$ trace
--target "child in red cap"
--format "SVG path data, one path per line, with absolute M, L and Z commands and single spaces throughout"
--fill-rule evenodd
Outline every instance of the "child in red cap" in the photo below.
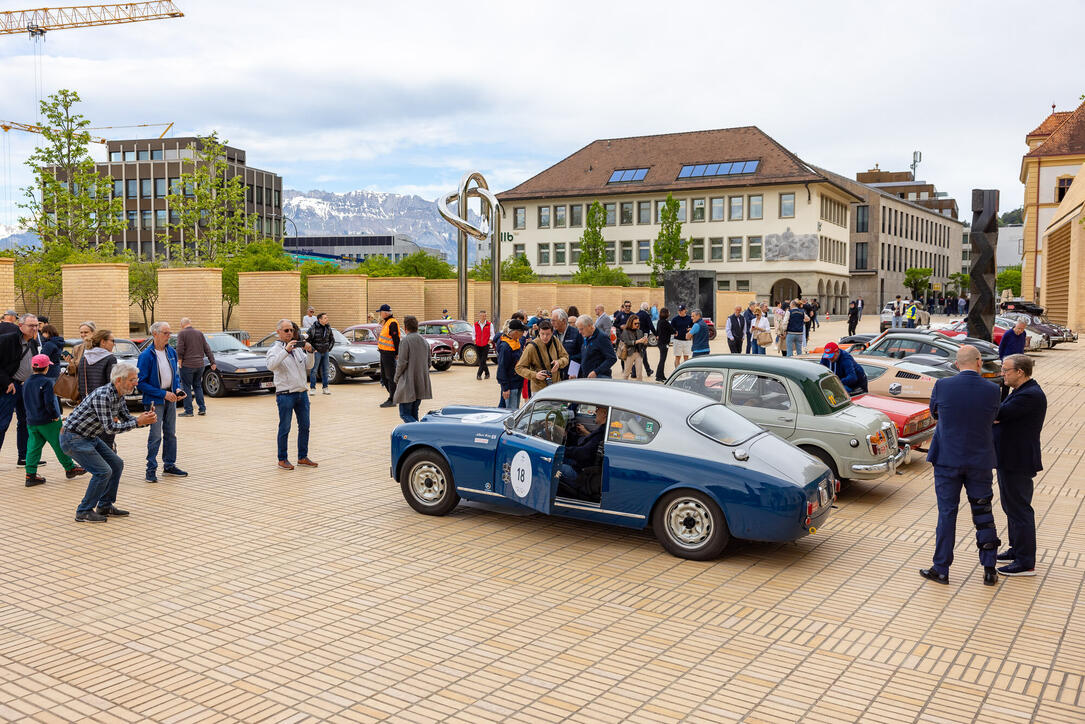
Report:
M 60 404 L 53 390 L 54 379 L 46 375 L 52 363 L 46 354 L 36 354 L 31 361 L 33 373 L 23 385 L 22 390 L 27 417 L 28 435 L 28 444 L 26 460 L 26 487 L 41 485 L 47 481 L 44 477 L 37 475 L 37 469 L 45 442 L 49 443 L 66 472 L 68 479 L 84 474 L 85 470 L 77 465 L 60 447 L 59 436 L 62 424 Z

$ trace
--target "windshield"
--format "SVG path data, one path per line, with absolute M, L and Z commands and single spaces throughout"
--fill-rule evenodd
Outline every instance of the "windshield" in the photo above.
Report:
M 333 328 L 332 330 L 334 342 L 337 345 L 346 345 L 350 344 L 346 337 L 338 330 Z
M 847 405 L 850 401 L 850 397 L 838 377 L 832 374 L 828 374 L 823 376 L 819 381 L 819 386 L 824 397 L 830 406 L 835 410 Z
M 721 404 L 712 404 L 698 410 L 688 418 L 688 424 L 695 430 L 725 445 L 735 445 L 751 438 L 762 431 L 758 426 Z
M 465 322 L 458 322 L 450 325 L 451 329 L 453 333 L 472 333 L 472 326 Z
M 126 341 L 115 340 L 113 354 L 116 356 L 138 356 L 139 350 L 137 346 L 132 342 Z
M 229 335 L 210 334 L 212 335 L 206 335 L 212 352 L 241 352 L 248 351 L 248 348 L 235 338 Z

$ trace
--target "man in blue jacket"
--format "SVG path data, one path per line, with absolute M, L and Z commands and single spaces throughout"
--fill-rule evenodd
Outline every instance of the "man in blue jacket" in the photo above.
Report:
M 516 318 L 512 318 L 508 324 L 508 331 L 501 335 L 496 345 L 497 359 L 496 377 L 501 389 L 501 396 L 498 407 L 514 410 L 519 408 L 522 395 L 523 378 L 515 372 L 515 367 L 521 356 L 522 352 L 521 339 L 525 331 L 525 324 Z
M 554 335 L 560 340 L 568 355 L 570 365 L 576 364 L 577 373 L 582 362 L 581 352 L 582 354 L 583 339 L 574 324 L 570 324 L 567 312 L 560 308 L 555 308 L 551 313 L 550 317 L 554 331 Z M 560 368 L 560 376 L 562 381 L 578 375 L 571 375 L 567 368 Z
M 1008 576 L 1035 576 L 1036 537 L 1034 512 L 1031 506 L 1034 475 L 1042 469 L 1040 436 L 1045 419 L 1047 406 L 1046 396 L 1036 381 L 1032 379 L 1033 360 L 1025 354 L 1015 354 L 1003 359 L 1002 371 L 1006 384 L 1012 391 L 999 408 L 994 433 L 1000 501 L 1008 520 L 1009 549 L 998 555 L 998 560 L 1013 562 L 998 569 L 999 573 Z
M 608 336 L 596 329 L 590 316 L 583 315 L 577 319 L 577 327 L 584 339 L 581 355 L 582 363 L 580 374 L 580 378 L 612 378 L 611 369 L 617 360 L 616 354 Z
M 856 362 L 850 353 L 840 348 L 836 342 L 829 342 L 825 346 L 823 355 L 819 363 L 835 373 L 850 395 L 864 394 L 868 392 L 868 381 L 863 367 Z
M 160 445 L 163 453 L 163 474 L 184 477 L 188 474 L 176 466 L 177 449 L 176 428 L 176 404 L 184 395 L 178 371 L 177 354 L 168 343 L 171 335 L 170 324 L 160 321 L 152 324 L 149 330 L 153 341 L 140 354 L 137 361 L 138 375 L 137 389 L 143 394 L 142 402 L 146 411 L 153 410 L 158 418 L 149 427 L 146 482 L 157 483 L 157 459 Z
M 1026 323 L 1020 320 L 1015 323 L 1013 330 L 1008 330 L 1004 333 L 998 346 L 999 354 L 1000 359 L 1004 360 L 1009 356 L 1017 354 L 1024 354 L 1027 340 L 1026 327 Z
M 997 465 L 992 429 L 999 409 L 1000 395 L 998 386 L 980 377 L 981 359 L 979 351 L 971 345 L 962 345 L 957 352 L 958 376 L 938 379 L 931 394 L 930 410 L 937 423 L 927 458 L 934 468 L 938 515 L 935 550 L 932 567 L 920 570 L 920 576 L 939 583 L 948 584 L 948 572 L 954 556 L 955 530 L 961 488 L 965 488 L 975 527 L 980 561 L 984 568 L 984 585 L 997 584 L 996 557 L 999 544 L 992 509 L 992 469 Z
M 702 318 L 700 309 L 695 309 L 691 311 L 691 319 L 693 323 L 690 328 L 689 335 L 692 342 L 692 355 L 694 358 L 710 354 L 709 337 L 709 329 L 707 324 Z M 741 341 L 739 344 L 741 350 Z

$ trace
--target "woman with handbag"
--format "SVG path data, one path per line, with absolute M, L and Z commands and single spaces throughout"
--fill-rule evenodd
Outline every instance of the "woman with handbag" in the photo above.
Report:
M 626 321 L 619 339 L 619 357 L 622 361 L 622 379 L 629 379 L 631 373 L 638 364 L 642 365 L 637 372 L 637 377 L 643 381 L 647 379 L 643 362 L 643 356 L 647 343 L 647 335 L 640 327 L 640 318 L 636 315 L 631 315 Z
M 766 348 L 773 342 L 773 336 L 770 330 L 770 322 L 763 313 L 760 307 L 754 307 L 753 312 L 754 316 L 750 323 L 751 333 L 751 352 L 754 354 L 766 354 Z
M 664 371 L 668 350 L 673 333 L 673 329 L 670 324 L 669 319 L 669 310 L 666 306 L 658 311 L 659 316 L 656 323 L 657 339 L 657 346 L 659 349 L 659 361 L 655 371 L 655 379 L 661 383 L 665 381 Z
M 78 390 L 80 399 L 84 398 L 99 387 L 110 383 L 110 373 L 119 360 L 112 354 L 114 346 L 114 339 L 110 330 L 95 330 L 85 344 L 89 344 L 89 349 L 83 353 L 77 367 Z M 115 434 L 103 434 L 98 437 L 111 448 L 115 450 Z

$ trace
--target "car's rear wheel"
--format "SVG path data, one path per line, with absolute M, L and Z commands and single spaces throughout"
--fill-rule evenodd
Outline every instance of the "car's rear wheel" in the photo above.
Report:
M 435 450 L 423 449 L 410 454 L 401 467 L 400 480 L 402 493 L 410 506 L 419 513 L 438 516 L 446 515 L 455 508 L 459 500 L 451 473 L 446 462 Z
M 702 492 L 693 490 L 676 490 L 665 495 L 656 506 L 652 518 L 653 531 L 664 548 L 674 556 L 699 561 L 711 560 L 719 556 L 730 540 L 730 534 L 723 512 L 714 500 Z
M 341 384 L 346 380 L 346 376 L 342 371 L 334 359 L 330 359 L 328 363 L 330 367 L 328 378 L 329 384 Z
M 461 351 L 461 359 L 465 365 L 473 367 L 478 365 L 479 357 L 479 352 L 477 347 L 473 345 L 465 345 Z
M 800 449 L 817 458 L 828 467 L 835 480 L 841 481 L 842 486 L 844 481 L 840 478 L 838 469 L 836 464 L 830 455 L 822 449 L 811 446 L 800 446 Z
M 452 366 L 452 361 L 444 361 L 440 362 L 433 362 L 432 365 L 435 371 L 442 372 L 447 370 Z
M 213 398 L 220 398 L 225 396 L 226 392 L 225 386 L 221 376 L 216 370 L 210 370 L 205 373 L 203 381 L 203 388 L 206 395 Z

